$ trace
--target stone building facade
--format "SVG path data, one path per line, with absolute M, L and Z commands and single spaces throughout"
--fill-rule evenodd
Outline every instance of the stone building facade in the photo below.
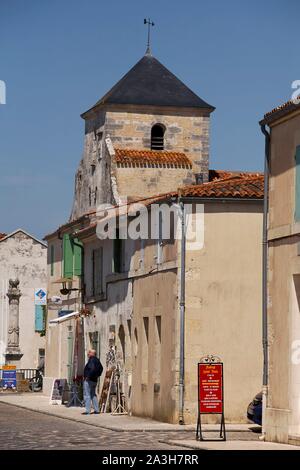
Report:
M 294 444 L 300 445 L 300 411 L 299 407 L 300 391 L 299 339 L 300 335 L 300 260 L 299 256 L 300 226 L 300 107 L 292 102 L 288 102 L 266 114 L 261 124 L 269 135 L 267 143 L 269 176 L 268 193 L 268 227 L 267 238 L 268 242 L 267 329 L 268 333 L 265 339 L 267 347 L 267 388 L 266 406 L 264 412 L 264 423 L 266 439 L 270 441 Z
M 1 291 L 0 300 L 0 342 L 1 346 L 0 357 L 0 365 L 13 364 L 20 368 L 36 368 L 41 360 L 45 355 L 45 336 L 40 335 L 45 331 L 37 331 L 36 318 L 36 312 L 34 300 L 34 289 L 47 288 L 47 248 L 45 244 L 23 230 L 19 229 L 0 238 L 0 287 Z

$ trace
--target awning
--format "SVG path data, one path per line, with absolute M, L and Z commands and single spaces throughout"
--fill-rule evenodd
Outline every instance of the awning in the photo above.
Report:
M 73 282 L 73 279 L 71 278 L 60 278 L 54 281 L 51 282 L 54 284 L 62 284 L 66 283 Z
M 80 312 L 76 311 L 78 312 L 73 312 L 60 317 L 54 319 L 49 321 L 49 325 L 54 324 L 62 323 L 62 322 L 77 318 L 79 315 L 80 317 Z

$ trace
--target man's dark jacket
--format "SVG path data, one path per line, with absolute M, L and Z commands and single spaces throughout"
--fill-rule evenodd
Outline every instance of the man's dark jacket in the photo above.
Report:
M 90 357 L 84 369 L 84 378 L 87 380 L 94 381 L 92 382 L 97 382 L 99 376 L 102 374 L 103 368 L 98 358 L 94 356 L 93 356 L 91 357 Z

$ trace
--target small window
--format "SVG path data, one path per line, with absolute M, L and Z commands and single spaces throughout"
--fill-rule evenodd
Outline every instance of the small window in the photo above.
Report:
M 113 241 L 113 264 L 112 268 L 114 273 L 119 273 L 123 272 L 124 250 L 123 241 L 120 237 L 119 229 L 116 229 L 116 237 Z
M 92 251 L 92 295 L 94 296 L 101 295 L 103 292 L 103 248 L 101 247 Z
M 151 150 L 163 150 L 164 148 L 164 137 L 165 129 L 163 125 L 159 124 L 156 124 L 152 127 L 151 132 Z

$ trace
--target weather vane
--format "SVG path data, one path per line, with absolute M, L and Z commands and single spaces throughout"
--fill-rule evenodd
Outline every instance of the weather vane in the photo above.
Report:
M 147 47 L 146 54 L 151 54 L 150 43 L 150 29 L 151 25 L 152 27 L 154 26 L 154 22 L 150 20 L 150 18 L 147 19 L 149 20 L 145 19 L 144 20 L 144 24 L 147 24 L 148 26 L 148 36 Z

